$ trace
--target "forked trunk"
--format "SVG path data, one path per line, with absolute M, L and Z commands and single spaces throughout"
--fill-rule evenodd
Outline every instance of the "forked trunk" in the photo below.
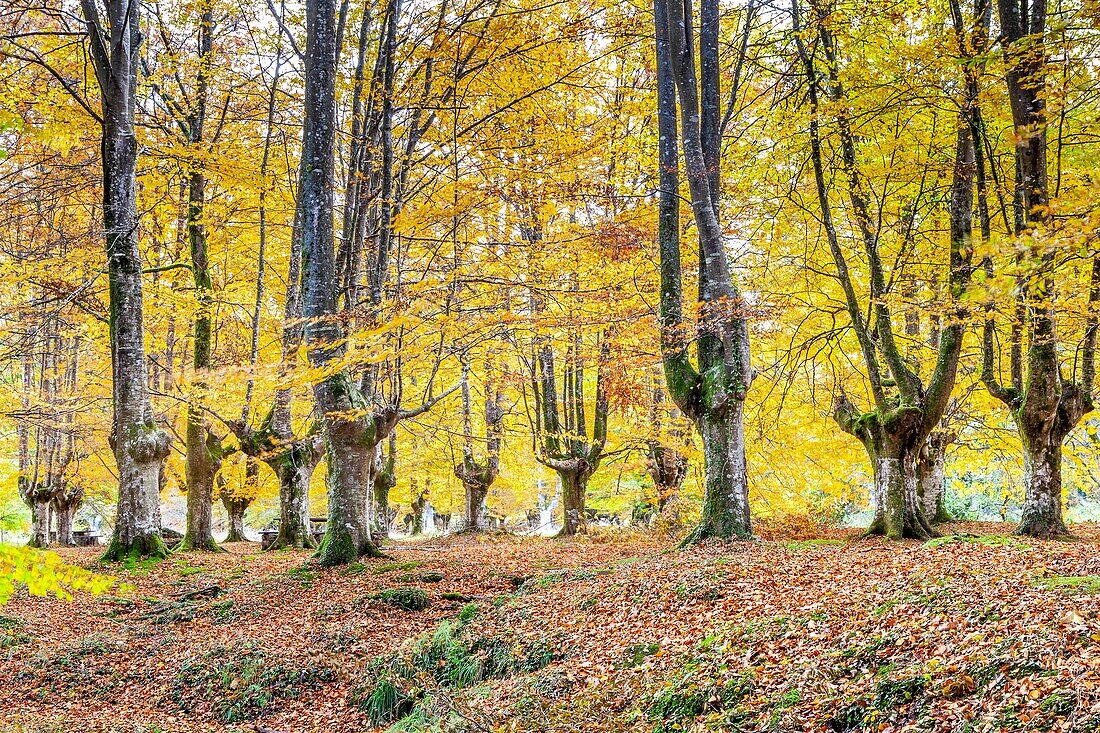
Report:
M 212 509 L 215 477 L 221 465 L 220 442 L 209 433 L 197 408 L 192 406 L 188 412 L 186 440 L 187 453 L 186 462 L 187 496 L 187 511 L 185 533 L 180 549 L 215 551 L 220 550 L 213 536 L 213 513 Z
M 225 542 L 243 542 L 248 540 L 244 530 L 244 514 L 252 499 L 246 498 L 234 498 L 224 491 L 223 487 L 221 496 L 222 502 L 228 514 L 228 531 Z
M 748 492 L 744 425 L 743 421 L 744 403 L 737 399 L 731 399 L 725 411 L 704 411 L 696 421 L 702 439 L 705 463 L 705 495 L 700 523 L 683 542 L 689 544 L 711 537 L 726 539 L 743 539 L 752 537 Z
M 62 546 L 70 546 L 74 544 L 72 533 L 72 528 L 76 507 L 71 505 L 58 506 L 55 510 L 57 529 L 56 542 Z
M 488 529 L 487 507 L 486 502 L 489 486 L 481 482 L 471 481 L 464 481 L 465 500 L 464 505 L 464 531 L 482 532 Z
M 892 539 L 910 538 L 926 540 L 938 536 L 926 517 L 918 493 L 918 483 L 917 457 L 913 449 L 891 446 L 872 456 L 874 464 L 874 487 L 872 497 L 875 515 L 867 534 L 883 534 Z
M 56 517 L 57 529 L 57 542 L 63 546 L 69 546 L 74 544 L 72 534 L 72 527 L 77 509 L 82 505 L 84 497 L 82 489 L 75 485 L 67 484 L 66 487 L 55 492 L 51 505 L 53 512 Z

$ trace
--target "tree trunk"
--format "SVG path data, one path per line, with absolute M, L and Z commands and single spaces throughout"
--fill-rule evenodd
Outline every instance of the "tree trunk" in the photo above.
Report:
M 247 508 L 251 501 L 250 499 L 234 499 L 223 493 L 222 498 L 223 504 L 227 511 L 229 519 L 228 526 L 228 532 L 225 542 L 242 542 L 247 541 L 244 529 L 244 515 Z
M 319 443 L 310 437 L 293 444 L 290 449 L 278 455 L 263 458 L 278 478 L 280 487 L 280 518 L 279 533 L 269 549 L 298 548 L 311 548 L 315 547 L 310 528 L 308 495 L 312 476 L 321 455 Z
M 917 467 L 918 491 L 922 512 L 926 520 L 931 524 L 953 521 L 943 505 L 946 485 L 945 476 L 946 448 L 954 439 L 954 434 L 943 430 L 933 432 L 926 440 L 920 455 Z
M 76 511 L 82 505 L 84 498 L 83 490 L 75 484 L 66 484 L 53 493 L 52 504 L 53 511 L 57 518 L 57 542 L 63 546 L 69 546 L 73 544 L 72 527 Z
M 166 433 L 149 424 L 132 424 L 128 436 L 115 451 L 120 485 L 114 533 L 104 556 L 104 561 L 119 561 L 148 555 L 162 557 L 168 554 L 161 535 L 159 503 L 160 468 L 169 451 L 169 440 Z
M 215 442 L 205 422 L 202 407 L 207 391 L 206 374 L 211 364 L 212 336 L 212 281 L 210 273 L 206 230 L 204 222 L 205 200 L 205 175 L 200 162 L 188 175 L 187 229 L 197 304 L 193 334 L 193 361 L 194 375 L 193 392 L 187 415 L 186 437 L 187 520 L 182 549 L 215 551 L 219 549 L 212 535 L 212 510 L 214 479 L 221 462 L 221 440 Z M 187 121 L 188 146 L 197 151 L 203 147 L 203 141 L 207 94 L 206 68 L 213 50 L 213 18 L 209 2 L 203 4 L 199 25 L 199 52 L 201 56 L 197 73 L 193 109 Z
M 376 545 L 387 539 L 393 523 L 394 516 L 390 509 L 389 494 L 392 488 L 396 485 L 395 462 L 396 440 L 392 431 L 390 435 L 389 449 L 385 451 L 379 450 L 376 459 L 376 465 L 371 477 L 373 529 L 376 537 Z
M 64 546 L 69 546 L 73 545 L 72 529 L 74 516 L 77 507 L 70 505 L 64 505 L 56 508 L 54 513 L 57 518 L 57 533 L 56 540 L 59 545 Z
M 80 0 L 90 39 L 90 53 L 101 93 L 102 125 L 103 218 L 108 267 L 113 397 L 112 447 L 116 458 L 119 487 L 115 529 L 104 559 L 110 561 L 146 555 L 164 556 L 167 552 L 159 530 L 159 467 L 169 448 L 169 436 L 154 425 L 149 399 L 142 300 L 142 263 L 138 243 L 139 226 L 136 196 L 137 141 L 134 128 L 140 36 L 139 17 L 131 0 L 106 0 L 106 23 L 102 22 L 95 0 Z
M 744 402 L 738 399 L 731 399 L 726 411 L 704 411 L 696 421 L 702 438 L 705 462 L 705 494 L 700 523 L 685 539 L 685 543 L 694 543 L 709 537 L 728 539 L 749 538 L 752 534 L 748 497 L 743 416 Z M 726 412 L 737 413 L 730 416 Z
M 350 563 L 362 555 L 377 556 L 382 555 L 373 543 L 371 531 L 371 494 L 370 490 L 371 465 L 375 459 L 377 444 L 364 440 L 356 421 L 344 422 L 330 419 L 327 431 L 328 481 L 328 520 L 325 535 L 315 555 L 324 567 Z M 319 392 L 329 386 L 327 381 L 316 386 L 315 390 Z M 323 405 L 329 403 L 329 397 L 320 397 L 317 402 Z
M 489 486 L 483 482 L 473 481 L 463 481 L 465 497 L 464 502 L 464 522 L 463 531 L 470 532 L 481 532 L 488 529 L 488 522 L 486 502 Z
M 49 548 L 50 544 L 50 500 L 47 494 L 43 499 L 43 492 L 37 492 L 31 497 L 32 519 L 32 530 L 28 546 L 42 549 Z
M 1016 530 L 1018 534 L 1044 539 L 1052 539 L 1070 536 L 1064 521 L 1062 509 L 1062 483 L 1061 476 L 1062 442 L 1056 432 L 1046 426 L 1030 424 L 1026 421 L 1018 420 L 1018 427 L 1023 447 L 1025 471 L 1025 496 L 1020 525 Z
M 683 542 L 688 545 L 713 536 L 725 539 L 751 538 L 745 452 L 744 401 L 752 379 L 747 323 L 743 297 L 734 281 L 719 219 L 720 182 L 719 69 L 718 61 L 719 11 L 717 0 L 703 0 L 700 11 L 700 41 L 698 55 L 694 47 L 692 5 L 654 0 L 660 183 L 659 244 L 661 267 L 661 295 L 662 357 L 670 397 L 694 421 L 702 434 L 705 462 L 706 486 L 701 524 Z M 684 325 L 679 219 L 679 164 L 680 144 L 698 239 L 699 273 L 698 370 L 691 363 Z
M 424 512 L 428 503 L 427 490 L 416 494 L 416 485 L 414 480 L 412 486 L 414 498 L 411 504 L 411 508 L 412 520 L 410 534 L 413 536 L 422 534 L 424 526 Z
M 562 490 L 563 524 L 557 536 L 562 537 L 567 537 L 586 532 L 586 522 L 585 505 L 587 484 L 592 472 L 583 466 L 583 468 L 555 469 L 560 479 Z
M 307 36 L 304 75 L 304 116 L 300 178 L 296 208 L 296 231 L 302 247 L 302 302 L 309 361 L 314 370 L 330 373 L 313 384 L 314 403 L 323 421 L 329 467 L 329 512 L 326 533 L 315 555 L 324 566 L 348 563 L 363 555 L 380 555 L 370 537 L 370 472 L 379 442 L 394 425 L 381 426 L 345 367 L 332 374 L 331 363 L 340 359 L 345 349 L 343 328 L 336 316 L 333 217 L 334 179 L 334 152 L 336 128 L 336 59 L 338 54 L 336 4 L 334 0 L 306 0 Z M 383 422 L 396 421 L 396 413 L 384 416 Z
M 188 410 L 186 471 L 187 483 L 187 509 L 185 533 L 180 548 L 184 550 L 220 551 L 213 537 L 213 515 L 212 508 L 215 477 L 221 465 L 221 440 L 212 434 L 204 424 L 197 407 L 193 406 Z
M 919 481 L 918 472 L 918 451 L 897 443 L 887 443 L 876 450 L 869 449 L 874 468 L 874 486 L 872 494 L 875 515 L 867 534 L 882 534 L 892 539 L 906 538 L 926 540 L 937 536 L 926 516 L 921 499 L 918 494 Z

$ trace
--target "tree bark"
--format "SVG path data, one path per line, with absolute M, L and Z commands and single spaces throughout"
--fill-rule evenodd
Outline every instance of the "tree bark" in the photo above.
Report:
M 225 542 L 242 542 L 247 540 L 244 528 L 244 514 L 252 499 L 234 498 L 223 492 L 222 497 L 222 502 L 228 514 L 228 531 Z
M 188 181 L 188 197 L 186 222 L 197 305 L 193 333 L 193 358 L 194 380 L 187 414 L 186 437 L 187 520 L 181 549 L 219 551 L 212 533 L 213 525 L 212 508 L 215 476 L 220 466 L 223 452 L 221 441 L 215 439 L 207 424 L 202 407 L 207 393 L 206 374 L 211 365 L 212 347 L 212 288 L 205 222 L 206 177 L 201 162 L 192 161 Z M 198 37 L 199 62 L 194 94 L 193 109 L 187 120 L 187 145 L 193 157 L 198 158 L 204 151 L 204 132 L 207 98 L 207 69 L 213 50 L 213 17 L 209 2 L 203 2 L 199 20 Z
M 944 503 L 946 484 L 945 470 L 946 464 L 946 448 L 956 437 L 952 432 L 945 430 L 936 430 L 927 438 L 919 456 L 917 467 L 918 492 L 922 514 L 931 525 L 953 521 L 947 512 Z
M 223 457 L 223 441 L 213 433 L 200 416 L 193 422 L 190 415 L 197 410 L 192 406 L 189 410 L 187 429 L 186 475 L 187 479 L 187 508 L 185 532 L 179 549 L 190 550 L 221 551 L 213 537 L 213 515 L 212 508 L 215 478 L 222 465 Z
M 28 546 L 41 549 L 49 548 L 50 544 L 50 526 L 51 522 L 50 497 L 47 492 L 39 491 L 30 494 L 28 500 L 32 513 L 32 527 Z
M 377 544 L 382 542 L 388 538 L 394 517 L 390 508 L 389 493 L 396 484 L 396 432 L 391 432 L 389 438 L 389 446 L 387 450 L 379 449 L 371 478 L 373 527 Z
M 745 455 L 743 420 L 744 403 L 740 400 L 732 400 L 727 406 L 729 411 L 738 413 L 732 416 L 723 411 L 708 410 L 698 417 L 697 424 L 701 435 L 706 466 L 704 503 L 700 523 L 686 538 L 685 543 L 695 543 L 710 537 L 729 539 L 751 537 L 752 531 L 747 492 L 747 469 Z
M 557 536 L 562 537 L 567 537 L 585 533 L 587 528 L 586 517 L 586 494 L 588 482 L 595 470 L 583 459 L 577 459 L 569 465 L 555 469 L 561 483 L 562 495 L 563 519 L 562 527 Z
M 1061 469 L 1064 434 L 1057 426 L 1032 419 L 1018 413 L 1016 421 L 1023 448 L 1025 496 L 1020 524 L 1016 531 L 1018 534 L 1044 539 L 1064 538 L 1070 535 L 1063 518 Z
M 278 535 L 269 549 L 298 548 L 315 548 L 310 526 L 309 489 L 313 473 L 323 453 L 321 441 L 318 436 L 311 436 L 294 443 L 279 453 L 262 458 L 278 477 L 280 489 L 280 522 Z
M 104 559 L 110 561 L 146 555 L 164 556 L 167 551 L 159 532 L 159 467 L 169 448 L 169 437 L 153 423 L 146 368 L 136 189 L 137 142 L 134 127 L 140 35 L 135 0 L 106 0 L 106 24 L 101 22 L 96 0 L 80 0 L 90 39 L 90 54 L 101 94 L 102 126 L 103 216 L 108 265 L 114 418 L 111 437 L 118 470 L 119 490 L 115 529 Z
M 469 365 L 464 361 L 460 385 L 462 396 L 464 437 L 462 462 L 454 466 L 455 476 L 463 483 L 465 496 L 463 518 L 463 532 L 478 532 L 488 530 L 488 515 L 486 501 L 489 490 L 499 475 L 499 464 L 504 418 L 503 395 L 496 387 L 491 368 L 487 367 L 488 377 L 486 381 L 484 415 L 486 438 L 486 453 L 484 459 L 479 461 L 475 456 L 472 422 L 472 401 L 469 380 Z
M 687 474 L 688 460 L 686 455 L 673 447 L 661 445 L 658 441 L 654 440 L 649 443 L 648 448 L 647 470 L 653 483 L 656 494 L 656 510 L 659 514 L 664 511 L 665 507 L 677 499 L 680 489 Z
M 53 511 L 57 519 L 57 543 L 63 546 L 69 546 L 73 544 L 72 529 L 75 513 L 84 502 L 84 490 L 78 485 L 68 483 L 63 485 L 53 492 L 52 505 Z

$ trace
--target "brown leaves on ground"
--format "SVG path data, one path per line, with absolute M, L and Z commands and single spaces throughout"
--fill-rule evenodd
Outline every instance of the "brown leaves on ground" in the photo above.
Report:
M 373 662 L 407 649 L 473 602 L 479 613 L 463 634 L 554 642 L 558 655 L 544 670 L 499 676 L 465 686 L 421 685 L 423 722 L 440 730 L 563 731 L 683 730 L 772 731 L 1100 731 L 1100 564 L 1098 527 L 1077 525 L 1080 542 L 1042 542 L 1005 537 L 1003 525 L 954 525 L 962 537 L 921 544 L 856 538 L 719 544 L 677 553 L 646 543 L 458 538 L 431 546 L 398 546 L 390 558 L 324 571 L 307 564 L 307 553 L 256 553 L 256 545 L 237 544 L 228 555 L 183 554 L 149 568 L 120 572 L 136 589 L 126 597 L 62 601 L 18 596 L 3 611 L 0 646 L 0 725 L 4 730 L 163 731 L 320 731 L 369 729 L 366 713 L 348 702 L 348 691 L 375 683 Z M 431 602 L 425 610 L 405 610 L 379 594 L 391 589 L 420 589 Z M 68 550 L 65 557 L 91 566 L 95 556 L 88 550 Z

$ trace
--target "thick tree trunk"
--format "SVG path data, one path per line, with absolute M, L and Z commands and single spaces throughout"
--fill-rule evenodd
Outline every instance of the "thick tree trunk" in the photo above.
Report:
M 56 517 L 57 531 L 56 542 L 62 546 L 69 546 L 73 545 L 72 529 L 76 507 L 71 505 L 67 505 L 62 507 L 57 507 L 54 512 Z
M 169 440 L 166 433 L 150 425 L 131 425 L 131 432 L 116 451 L 116 460 L 119 472 L 120 490 L 116 514 L 116 524 L 112 539 L 104 555 L 104 561 L 116 561 L 148 555 L 164 557 L 168 554 L 161 535 L 159 501 L 159 491 L 161 463 L 168 456 Z
M 561 469 L 556 470 L 561 482 L 563 515 L 563 522 L 562 527 L 557 536 L 562 537 L 567 537 L 586 532 L 586 521 L 585 506 L 587 483 L 592 473 L 585 468 Z
M 470 532 L 481 532 L 488 529 L 488 521 L 486 501 L 489 486 L 482 482 L 464 481 L 464 522 L 463 531 Z
M 918 454 L 913 448 L 885 445 L 871 456 L 874 468 L 874 486 L 872 496 L 875 515 L 867 534 L 882 534 L 892 539 L 931 539 L 937 535 L 926 516 L 918 492 Z
M 215 551 L 220 550 L 213 536 L 213 515 L 212 508 L 215 477 L 221 465 L 221 442 L 205 426 L 197 408 L 192 406 L 189 410 L 186 439 L 187 448 L 186 465 L 187 493 L 187 509 L 185 533 L 180 549 Z
M 269 549 L 298 548 L 313 548 L 315 544 L 311 533 L 309 520 L 310 516 L 308 495 L 312 476 L 321 455 L 318 443 L 309 437 L 296 443 L 288 450 L 276 456 L 263 458 L 278 478 L 280 487 L 280 518 L 279 533 Z
M 733 279 L 719 218 L 720 156 L 718 36 L 719 9 L 716 0 L 704 0 L 700 7 L 700 42 L 698 56 L 693 45 L 692 5 L 654 0 L 659 145 L 662 356 L 669 393 L 675 403 L 694 420 L 702 435 L 705 459 L 706 488 L 701 522 L 682 544 L 693 544 L 709 537 L 751 539 L 745 452 L 744 401 L 752 379 L 746 313 L 741 294 Z M 682 144 L 682 155 L 698 237 L 699 275 L 698 370 L 691 364 L 683 321 L 679 223 L 679 164 L 678 143 Z
M 32 520 L 32 529 L 28 546 L 43 549 L 50 547 L 50 527 L 51 523 L 50 500 L 47 494 L 43 499 L 42 492 L 38 492 L 31 498 Z
M 1069 532 L 1064 522 L 1062 508 L 1062 482 L 1061 477 L 1062 441 L 1052 430 L 1019 422 L 1018 427 L 1023 446 L 1025 470 L 1025 496 L 1020 525 L 1015 532 L 1019 534 L 1044 539 L 1067 537 Z
M 63 546 L 69 546 L 73 544 L 72 527 L 76 511 L 82 505 L 84 497 L 83 490 L 73 484 L 67 484 L 66 486 L 54 492 L 52 503 L 52 508 L 57 520 L 57 542 Z
M 736 415 L 706 411 L 696 420 L 703 444 L 705 463 L 705 494 L 700 523 L 685 539 L 685 543 L 694 543 L 710 537 L 726 539 L 744 539 L 752 536 L 748 494 L 743 417 L 744 403 L 734 398 L 728 405 L 728 411 Z
M 337 424 L 333 420 L 327 431 L 329 475 L 328 480 L 328 520 L 325 535 L 316 553 L 317 558 L 324 567 L 350 563 L 362 555 L 381 556 L 372 540 L 371 525 L 371 500 L 370 483 L 371 465 L 375 459 L 376 444 L 365 443 L 356 422 Z M 318 390 L 324 389 L 328 382 L 316 386 Z M 327 404 L 327 399 L 318 399 L 319 404 Z
M 306 0 L 307 37 L 304 76 L 304 119 L 296 220 L 302 251 L 302 298 L 306 340 L 311 367 L 330 373 L 313 385 L 314 403 L 323 420 L 329 467 L 329 512 L 326 533 L 315 556 L 325 566 L 348 563 L 363 555 L 380 555 L 371 538 L 369 474 L 379 442 L 393 426 L 383 429 L 345 368 L 331 374 L 331 363 L 342 356 L 345 349 L 343 328 L 337 317 L 335 294 L 333 215 L 334 181 L 334 152 L 336 128 L 336 61 L 338 53 L 336 1 L 332 0 Z M 396 413 L 387 416 L 380 422 L 396 421 Z
M 223 495 L 222 500 L 228 514 L 228 531 L 225 542 L 240 542 L 247 541 L 244 528 L 244 514 L 251 501 L 246 499 L 235 499 L 231 498 L 227 495 Z
M 953 441 L 954 435 L 946 431 L 936 431 L 929 436 L 921 452 L 917 466 L 918 494 L 923 515 L 930 524 L 945 523 L 953 520 L 945 509 L 944 500 L 946 485 L 945 471 L 947 446 Z

